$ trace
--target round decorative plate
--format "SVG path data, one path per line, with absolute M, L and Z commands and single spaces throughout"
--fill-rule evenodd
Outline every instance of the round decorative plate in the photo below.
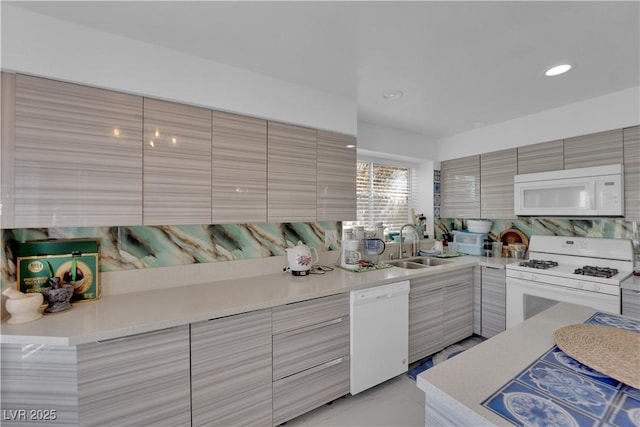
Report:
M 524 233 L 519 230 L 515 229 L 506 229 L 500 233 L 499 238 L 503 243 L 503 245 L 507 245 L 511 243 L 521 243 L 525 244 L 525 249 L 527 249 L 529 244 L 528 237 Z
M 635 332 L 607 326 L 586 324 L 574 324 L 555 330 L 554 337 L 555 341 L 559 348 L 571 357 L 585 365 L 621 382 L 640 389 L 640 334 Z

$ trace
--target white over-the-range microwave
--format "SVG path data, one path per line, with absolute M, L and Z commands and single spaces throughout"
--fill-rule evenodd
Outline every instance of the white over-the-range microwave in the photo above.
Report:
M 514 179 L 514 204 L 515 214 L 519 216 L 540 216 L 593 217 L 598 216 L 615 217 L 624 215 L 624 178 L 622 165 L 607 165 L 592 167 L 518 175 Z

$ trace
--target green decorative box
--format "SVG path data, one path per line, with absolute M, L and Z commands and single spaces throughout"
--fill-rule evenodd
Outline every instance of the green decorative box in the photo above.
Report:
M 75 302 L 96 300 L 100 297 L 99 274 L 98 268 L 99 256 L 99 240 L 87 239 L 72 239 L 68 240 L 42 240 L 30 241 L 18 244 L 17 269 L 17 286 L 20 291 L 27 293 L 40 292 L 48 286 L 49 277 L 60 277 L 62 283 L 70 283 L 74 288 L 74 294 L 70 302 Z

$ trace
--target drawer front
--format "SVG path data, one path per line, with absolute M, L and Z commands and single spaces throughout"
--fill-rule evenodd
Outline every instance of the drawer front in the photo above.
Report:
M 318 324 L 273 336 L 273 379 L 277 380 L 349 354 L 349 330 L 350 320 L 349 315 Z
M 349 315 L 349 293 L 344 293 L 300 302 L 277 307 L 272 310 L 273 330 L 274 335 L 280 333 L 321 323 Z
M 416 295 L 422 292 L 427 292 L 431 290 L 443 288 L 454 285 L 465 283 L 471 283 L 473 279 L 473 267 L 463 269 L 450 272 L 446 272 L 413 279 L 410 280 L 410 293 Z
M 350 357 L 346 356 L 280 380 L 273 383 L 273 425 L 276 426 L 331 401 L 348 393 L 350 389 Z

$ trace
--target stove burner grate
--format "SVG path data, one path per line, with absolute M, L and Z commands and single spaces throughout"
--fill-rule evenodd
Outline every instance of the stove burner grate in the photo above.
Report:
M 617 269 L 602 267 L 592 266 L 586 266 L 577 269 L 573 272 L 576 274 L 596 277 L 605 278 L 609 278 L 619 273 Z
M 558 262 L 554 261 L 532 260 L 527 260 L 529 261 L 524 261 L 519 264 L 521 266 L 540 269 L 547 269 L 551 268 L 556 267 L 558 266 Z

